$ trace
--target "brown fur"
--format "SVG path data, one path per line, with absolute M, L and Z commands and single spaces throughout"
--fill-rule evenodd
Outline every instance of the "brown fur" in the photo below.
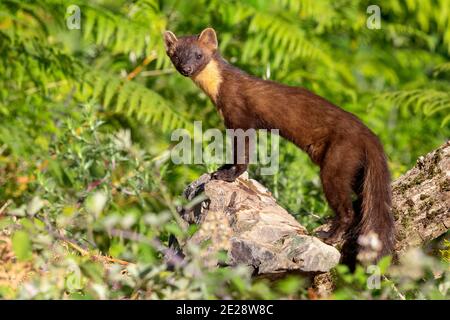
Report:
M 392 215 L 390 211 L 391 197 L 389 172 L 382 146 L 377 137 L 354 115 L 341 109 L 325 99 L 305 89 L 260 79 L 247 74 L 226 62 L 220 55 L 217 49 L 217 40 L 214 30 L 210 28 L 204 30 L 200 36 L 183 37 L 173 43 L 166 40 L 167 52 L 177 69 L 186 76 L 190 76 L 208 95 L 223 116 L 226 127 L 234 129 L 279 129 L 280 135 L 294 143 L 308 154 L 314 163 L 320 166 L 320 175 L 326 199 L 336 215 L 332 227 L 325 241 L 333 244 L 346 235 L 348 240 L 344 249 L 348 263 L 353 265 L 357 252 L 354 248 L 358 247 L 356 243 L 359 235 L 367 235 L 371 232 L 376 232 L 383 247 L 378 257 L 391 253 L 394 243 L 394 228 Z M 234 163 L 225 165 L 213 174 L 214 178 L 232 181 L 247 169 L 247 164 L 241 164 L 236 157 Z M 352 204 L 352 193 L 357 193 L 358 201 Z M 202 53 L 200 60 L 198 53 L 200 49 Z

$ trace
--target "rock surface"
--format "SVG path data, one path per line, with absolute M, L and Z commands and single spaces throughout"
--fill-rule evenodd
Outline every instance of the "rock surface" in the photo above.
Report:
M 205 200 L 192 208 L 181 213 L 182 218 L 190 223 L 198 223 L 200 228 L 187 243 L 198 245 L 206 242 L 207 246 L 204 252 L 204 262 L 213 266 L 217 265 L 216 252 L 225 250 L 228 256 L 227 265 L 243 264 L 252 267 L 257 275 L 265 275 L 290 272 L 316 273 L 329 271 L 339 262 L 340 254 L 335 248 L 324 243 L 316 237 L 307 235 L 306 229 L 297 222 L 294 217 L 277 204 L 270 192 L 258 182 L 251 179 L 245 173 L 233 183 L 209 179 L 209 175 L 205 174 L 186 188 L 185 195 L 188 199 L 192 199 L 197 195 L 204 191 Z

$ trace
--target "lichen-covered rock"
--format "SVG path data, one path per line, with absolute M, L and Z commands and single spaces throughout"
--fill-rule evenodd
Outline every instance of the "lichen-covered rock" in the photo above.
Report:
M 245 173 L 233 183 L 215 180 L 210 180 L 208 175 L 204 175 L 185 189 L 185 196 L 189 199 L 203 191 L 207 199 L 192 209 L 183 211 L 182 216 L 187 222 L 200 224 L 199 229 L 187 243 L 199 245 L 207 242 L 206 250 L 202 251 L 205 263 L 212 266 L 217 264 L 216 253 L 221 250 L 227 251 L 229 265 L 243 264 L 253 267 L 256 274 L 263 275 L 297 271 L 302 272 L 325 272 L 331 269 L 339 262 L 340 254 L 335 248 L 324 243 L 317 238 L 307 235 L 306 229 L 297 222 L 294 217 L 276 203 L 270 192 L 255 180 L 249 179 Z
M 396 252 L 402 254 L 409 247 L 419 246 L 423 243 L 434 239 L 447 231 L 450 226 L 450 141 L 439 148 L 428 154 L 419 158 L 415 167 L 410 170 L 392 183 L 393 197 L 392 201 L 394 217 L 396 221 L 396 231 L 397 239 Z

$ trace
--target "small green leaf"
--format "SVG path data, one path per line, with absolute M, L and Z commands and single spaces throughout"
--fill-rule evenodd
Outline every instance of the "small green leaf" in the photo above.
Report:
M 16 232 L 15 232 L 12 238 L 12 244 L 13 250 L 16 256 L 19 261 L 26 261 L 31 259 L 32 257 L 32 253 L 31 242 L 29 237 L 27 233 L 23 231 L 18 231 Z
M 66 289 L 70 292 L 76 292 L 82 289 L 83 289 L 83 285 L 81 277 L 81 274 L 78 272 L 73 272 L 67 275 L 66 276 Z
M 32 200 L 28 203 L 26 211 L 29 216 L 33 216 L 43 208 L 45 203 L 44 202 L 40 197 L 35 196 Z
M 166 231 L 176 236 L 181 236 L 183 235 L 183 231 L 182 230 L 179 226 L 174 223 L 170 223 L 164 226 Z
M 391 256 L 385 256 L 378 262 L 378 266 L 380 269 L 381 274 L 385 274 L 387 270 L 391 264 L 392 259 Z

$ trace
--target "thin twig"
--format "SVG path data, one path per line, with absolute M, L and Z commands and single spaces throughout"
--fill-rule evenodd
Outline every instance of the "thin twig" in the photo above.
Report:
M 7 145 L 6 144 L 2 144 L 4 145 L 0 146 L 0 155 L 4 153 L 3 152 L 7 149 Z
M 152 51 L 150 55 L 146 57 L 142 63 L 136 67 L 133 71 L 128 74 L 127 79 L 127 80 L 131 80 L 137 76 L 143 69 L 146 65 L 147 65 L 152 61 L 156 59 L 157 57 L 156 51 Z
M 143 77 L 147 77 L 163 75 L 168 74 L 174 73 L 176 71 L 173 69 L 164 69 L 160 70 L 153 70 L 145 71 L 141 72 L 140 76 Z
M 178 255 L 176 251 L 163 245 L 159 240 L 160 239 L 154 238 L 150 239 L 143 235 L 132 231 L 112 228 L 113 229 L 108 230 L 109 234 L 113 236 L 121 237 L 128 240 L 135 241 L 150 245 L 158 251 L 162 253 L 166 258 L 168 263 L 180 266 L 183 264 L 183 259 Z
M 53 82 L 46 84 L 46 89 L 50 89 L 58 87 L 67 83 L 67 80 L 62 80 L 54 82 Z M 36 87 L 32 87 L 27 89 L 26 88 L 25 93 L 28 95 L 30 95 L 38 92 L 42 90 L 42 88 Z M 18 99 L 17 97 L 16 99 Z
M 5 212 L 7 208 L 12 202 L 11 198 L 10 200 L 9 198 L 0 209 L 0 216 Z
M 397 294 L 401 300 L 406 300 L 406 298 L 398 289 L 393 282 L 388 279 L 384 274 L 383 276 L 384 280 L 389 281 L 387 282 L 391 282 L 391 286 L 393 289 L 396 294 L 397 292 Z
M 93 260 L 101 260 L 113 263 L 117 263 L 123 265 L 127 265 L 132 264 L 130 262 L 101 255 L 99 254 L 94 254 L 85 249 L 80 246 L 74 240 L 67 238 L 69 237 L 64 236 L 54 229 L 50 223 L 46 218 L 42 219 L 37 216 L 35 217 L 44 223 L 48 232 L 54 237 L 59 240 L 64 242 L 77 251 L 83 256 L 88 257 Z
M 66 238 L 59 239 L 63 241 L 79 252 L 82 256 L 86 256 L 92 259 L 98 259 L 105 260 L 108 262 L 117 263 L 123 265 L 130 265 L 131 263 L 127 261 L 106 256 L 94 254 L 82 248 L 75 243 L 70 240 Z

